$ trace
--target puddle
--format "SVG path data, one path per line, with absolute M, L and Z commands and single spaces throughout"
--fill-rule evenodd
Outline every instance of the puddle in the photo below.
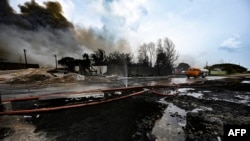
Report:
M 170 102 L 167 102 L 163 100 L 163 99 L 159 102 L 170 105 L 165 109 L 164 113 L 165 112 L 161 119 L 157 120 L 152 131 L 152 133 L 157 137 L 157 141 L 173 141 L 171 140 L 180 141 L 184 141 L 185 139 L 185 135 L 183 130 L 183 126 L 184 128 L 186 124 L 186 114 L 190 111 L 186 111 L 182 109 Z M 237 103 L 250 105 L 250 93 L 248 92 L 234 91 L 222 90 L 218 91 L 202 90 L 198 90 L 191 88 L 179 88 L 178 91 L 179 95 L 185 95 L 193 97 L 199 99 L 216 100 L 227 101 Z M 212 107 L 200 106 L 189 112 L 209 111 L 213 111 Z M 220 140 L 220 138 L 217 139 Z
M 250 81 L 245 80 L 240 83 L 246 84 L 250 84 Z
M 191 96 L 198 99 L 216 100 L 218 100 L 230 102 L 241 104 L 244 104 L 250 106 L 250 92 L 240 91 L 232 91 L 224 90 L 216 91 L 202 90 L 202 91 L 191 88 L 182 88 L 178 89 L 178 94 L 181 95 Z
M 153 134 L 157 137 L 157 141 L 185 141 L 185 134 L 183 129 L 186 125 L 186 116 L 187 112 L 193 112 L 206 111 L 210 111 L 214 110 L 210 107 L 200 106 L 199 107 L 194 109 L 191 111 L 187 111 L 183 109 L 182 109 L 170 102 L 166 102 L 163 98 L 159 101 L 164 104 L 166 104 L 169 106 L 165 109 L 163 117 L 157 121 L 156 122 L 154 127 L 152 131 L 152 135 Z
M 183 93 L 189 91 L 194 90 L 196 89 L 190 88 L 180 88 L 179 87 L 178 92 Z
M 238 101 L 236 102 L 246 104 L 249 106 L 250 106 L 250 94 L 248 93 L 243 94 L 245 95 L 237 95 L 233 97 L 235 98 L 234 101 Z
M 203 96 L 203 94 L 202 93 L 198 93 L 194 92 L 192 93 L 188 93 L 183 95 L 191 96 L 195 98 L 201 99 Z
M 185 139 L 185 135 L 183 130 L 183 126 L 184 128 L 186 124 L 186 111 L 174 105 L 163 100 L 159 101 L 162 103 L 168 104 L 168 106 L 164 112 L 164 114 L 161 119 L 157 120 L 154 127 L 152 131 L 152 135 L 153 134 L 157 137 L 157 141 L 173 141 L 171 140 L 180 141 L 184 141 Z
M 209 76 L 205 78 L 208 80 L 215 80 L 227 78 L 228 77 L 222 76 Z
M 206 111 L 210 111 L 214 110 L 210 107 L 201 106 L 198 108 L 196 108 L 191 111 L 192 112 Z
M 249 92 L 236 92 L 230 91 L 227 91 L 223 92 L 213 92 L 213 93 L 209 95 L 209 99 L 213 100 L 217 100 L 231 102 L 235 103 L 242 104 L 249 106 L 250 106 L 250 96 Z
M 179 90 L 178 88 L 179 95 L 184 95 L 191 96 L 195 98 L 199 98 L 199 99 L 203 98 L 203 93 L 199 91 L 195 92 L 195 89 L 191 88 L 180 88 Z

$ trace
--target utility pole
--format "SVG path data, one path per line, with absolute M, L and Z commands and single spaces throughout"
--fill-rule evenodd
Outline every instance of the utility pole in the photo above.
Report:
M 23 49 L 24 53 L 25 60 L 26 68 L 28 68 L 26 55 L 26 49 Z
M 1 91 L 0 94 L 0 110 L 2 113 L 3 109 L 3 108 L 1 96 Z
M 56 70 L 57 68 L 57 56 L 58 55 L 54 54 L 56 66 Z

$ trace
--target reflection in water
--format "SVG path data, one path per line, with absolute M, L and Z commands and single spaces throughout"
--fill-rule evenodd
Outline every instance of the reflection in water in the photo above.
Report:
M 148 85 L 152 86 L 155 85 L 165 85 L 170 84 L 172 79 L 170 78 L 166 79 L 158 80 L 150 81 L 149 80 Z
M 126 78 L 124 79 L 125 87 L 129 86 L 128 85 L 128 78 L 127 80 L 128 74 L 127 63 L 125 63 L 124 66 L 124 74 Z
M 166 109 L 164 114 L 160 120 L 156 121 L 155 125 L 152 131 L 153 134 L 156 135 L 157 139 L 157 141 L 184 141 L 185 139 L 183 128 L 186 124 L 185 115 L 186 117 L 186 111 L 176 106 L 171 103 L 166 102 L 163 100 L 160 102 L 168 104 L 168 106 Z

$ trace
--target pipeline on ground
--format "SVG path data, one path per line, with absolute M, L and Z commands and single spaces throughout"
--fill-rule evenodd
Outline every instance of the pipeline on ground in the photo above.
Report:
M 40 108 L 34 109 L 16 110 L 2 111 L 1 110 L 0 115 L 10 115 L 27 114 L 43 112 L 48 112 L 58 110 L 73 108 L 102 104 L 119 100 L 138 95 L 142 94 L 147 91 L 152 94 L 158 95 L 163 97 L 170 96 L 175 96 L 177 93 L 177 89 L 181 87 L 190 87 L 191 85 L 188 83 L 177 84 L 164 85 L 144 86 L 136 86 L 117 88 L 102 89 L 83 91 L 77 91 L 66 93 L 53 93 L 36 96 L 25 97 L 19 98 L 15 98 L 2 100 L 2 102 L 14 102 L 21 101 L 38 100 L 42 98 L 46 98 L 52 96 L 63 96 L 79 94 L 84 93 L 99 92 L 120 91 L 124 91 L 128 90 L 132 91 L 132 93 L 124 95 L 117 97 L 101 100 L 97 101 L 93 101 L 85 103 L 79 103 L 75 104 L 58 106 L 52 107 Z M 156 90 L 160 88 L 170 89 L 174 91 L 175 92 L 171 94 L 161 93 Z M 195 87 L 205 86 L 201 84 L 192 85 Z

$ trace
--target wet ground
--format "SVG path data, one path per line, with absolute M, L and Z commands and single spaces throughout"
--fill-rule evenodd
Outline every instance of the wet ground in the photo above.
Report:
M 79 108 L 39 114 L 11 116 L 1 116 L 0 119 L 1 124 L 0 127 L 1 132 L 0 139 L 5 141 L 14 140 L 81 140 L 110 141 L 115 140 L 126 141 L 130 140 L 143 141 L 150 140 L 165 141 L 204 140 L 223 140 L 223 125 L 228 123 L 243 124 L 241 123 L 250 124 L 250 90 L 249 88 L 250 84 L 248 79 L 236 78 L 228 80 L 223 77 L 208 77 L 205 79 L 187 79 L 183 77 L 169 78 L 167 77 L 163 79 L 153 78 L 121 79 L 104 83 L 92 82 L 83 82 L 61 85 L 60 87 L 48 86 L 39 88 L 26 86 L 1 87 L 2 100 L 13 97 L 21 97 L 31 95 L 40 95 L 48 93 L 79 91 L 90 89 L 99 89 L 113 87 L 122 87 L 126 85 L 130 86 L 139 85 L 153 85 L 160 84 L 164 85 L 172 83 L 180 84 L 181 83 L 203 83 L 203 87 L 184 87 L 177 90 L 178 96 L 174 97 L 162 98 L 154 97 L 148 94 L 133 97 L 123 100 L 96 106 Z

